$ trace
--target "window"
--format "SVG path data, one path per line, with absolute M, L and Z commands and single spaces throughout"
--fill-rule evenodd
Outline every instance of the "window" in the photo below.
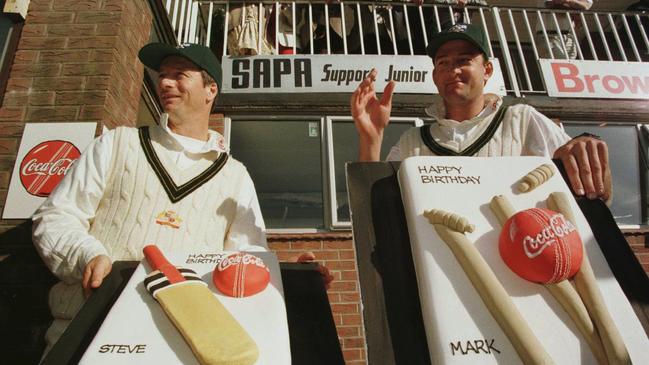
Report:
M 23 24 L 22 18 L 16 14 L 0 13 L 0 102 L 3 98 L 9 76 L 9 71 L 13 62 L 14 56 L 18 43 Z M 4 6 L 4 1 L 0 3 Z
M 640 177 L 646 174 L 646 161 L 641 160 L 640 147 L 638 140 L 638 128 L 634 125 L 617 125 L 607 124 L 603 125 L 583 124 L 572 124 L 564 122 L 564 127 L 567 133 L 573 137 L 585 132 L 593 133 L 602 137 L 609 147 L 609 161 L 611 169 L 613 186 L 613 197 L 610 209 L 617 223 L 622 226 L 647 224 L 646 212 L 641 200 L 644 189 L 640 183 L 647 180 Z
M 254 182 L 266 225 L 270 229 L 324 230 L 351 227 L 345 176 L 345 162 L 356 161 L 358 152 L 358 139 L 356 130 L 351 117 L 280 117 L 240 117 L 226 118 L 226 133 L 229 137 L 232 156 L 245 164 Z M 414 118 L 394 118 L 385 133 L 382 154 L 383 159 L 403 132 L 414 125 L 422 124 L 421 120 Z
M 232 156 L 243 163 L 247 168 L 255 185 L 263 216 L 268 228 L 280 229 L 293 228 L 324 229 L 321 151 L 321 118 L 281 119 L 268 120 L 244 118 L 232 120 L 230 127 L 230 143 Z
M 330 147 L 328 157 L 330 163 L 328 171 L 331 190 L 334 194 L 330 194 L 330 208 L 332 220 L 330 224 L 332 228 L 349 228 L 351 224 L 348 202 L 345 168 L 345 163 L 356 161 L 358 154 L 358 136 L 353 121 L 351 117 L 333 117 L 327 119 L 327 126 L 331 132 L 329 138 L 331 142 L 326 146 Z M 381 160 L 385 160 L 392 146 L 396 144 L 400 136 L 408 129 L 414 126 L 424 124 L 419 118 L 392 118 L 390 123 L 384 132 L 384 138 L 381 153 Z

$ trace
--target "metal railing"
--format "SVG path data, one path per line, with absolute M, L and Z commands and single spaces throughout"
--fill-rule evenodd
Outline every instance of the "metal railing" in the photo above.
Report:
M 633 12 L 609 12 L 605 13 L 524 8 L 468 7 L 457 9 L 447 6 L 429 4 L 415 5 L 411 3 L 354 1 L 327 4 L 323 2 L 294 1 L 290 2 L 268 1 L 245 2 L 241 1 L 229 1 L 163 0 L 178 43 L 199 43 L 208 45 L 224 56 L 244 54 L 349 54 L 371 55 L 378 54 L 423 55 L 430 36 L 441 29 L 444 23 L 454 24 L 458 20 L 470 23 L 477 23 L 487 30 L 490 56 L 499 58 L 505 75 L 508 92 L 518 96 L 524 93 L 545 93 L 537 60 L 541 58 L 641 62 L 649 62 L 649 14 Z

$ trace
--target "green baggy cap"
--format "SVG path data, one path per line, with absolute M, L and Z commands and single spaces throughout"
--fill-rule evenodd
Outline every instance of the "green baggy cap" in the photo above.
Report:
M 179 56 L 187 59 L 209 74 L 216 82 L 219 89 L 221 91 L 222 72 L 221 65 L 212 51 L 208 47 L 198 44 L 186 43 L 175 46 L 163 43 L 151 43 L 143 47 L 139 52 L 138 56 L 141 62 L 146 66 L 159 72 L 161 64 L 166 57 L 173 56 Z
M 488 52 L 489 44 L 485 33 L 482 27 L 476 25 L 463 23 L 457 23 L 449 27 L 434 35 L 431 39 L 426 51 L 429 56 L 434 59 L 439 48 L 445 43 L 452 40 L 464 40 L 471 43 L 488 56 Z

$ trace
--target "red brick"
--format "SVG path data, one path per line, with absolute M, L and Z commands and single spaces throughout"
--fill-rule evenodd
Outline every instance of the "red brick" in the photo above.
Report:
M 29 102 L 28 100 L 29 105 L 41 106 L 48 105 L 54 105 L 55 97 L 55 92 L 33 92 L 29 94 Z
M 333 314 L 339 314 L 358 313 L 358 305 L 356 304 L 331 304 L 331 308 Z
M 106 114 L 104 106 L 87 106 L 83 105 L 81 109 L 79 116 L 79 120 L 88 121 L 95 121 L 97 122 L 103 120 Z
M 360 294 L 358 293 L 340 293 L 340 301 L 344 303 L 347 302 L 360 302 Z
M 66 24 L 62 25 L 58 24 L 51 24 L 47 26 L 47 35 L 50 36 L 79 37 L 77 36 L 91 36 L 95 34 L 96 25 L 92 24 Z
M 52 4 L 52 9 L 57 10 L 63 10 L 74 9 L 75 11 L 82 10 L 95 10 L 100 8 L 101 2 L 100 0 L 54 0 Z
M 26 120 L 32 122 L 46 122 L 63 121 L 63 122 L 76 120 L 77 115 L 78 111 L 78 107 L 57 107 L 53 108 L 49 107 L 33 107 L 28 109 Z
M 109 48 L 114 47 L 118 40 L 116 36 L 96 36 L 92 37 L 76 37 L 70 38 L 68 44 L 68 48 L 73 49 L 86 49 L 105 48 Z
M 343 345 L 345 349 L 357 348 L 361 349 L 365 347 L 365 342 L 363 338 L 362 337 L 358 337 L 356 338 L 347 338 L 343 339 Z
M 270 249 L 275 251 L 288 250 L 290 249 L 290 242 L 268 242 L 268 245 Z
M 347 350 L 343 350 L 343 356 L 346 362 L 352 360 L 361 360 L 361 356 L 360 351 L 359 349 L 349 349 Z
M 32 37 L 45 36 L 46 34 L 46 25 L 42 24 L 33 24 L 29 23 L 31 24 L 25 24 L 22 30 L 21 35 L 23 37 Z
M 24 115 L 25 107 L 4 107 L 4 106 L 0 108 L 0 122 L 13 122 L 22 121 Z
M 360 325 L 361 323 L 361 316 L 358 314 L 346 314 L 342 315 L 342 321 L 343 325 Z
M 55 77 L 53 78 L 38 78 L 34 79 L 33 86 L 34 90 L 54 91 L 75 90 L 79 90 L 83 89 L 84 83 L 84 77 Z
M 118 35 L 121 29 L 118 24 L 119 23 L 105 23 L 101 24 L 97 24 L 96 30 L 96 34 L 100 36 L 111 36 Z
M 4 172 L 0 172 L 0 188 L 3 189 L 8 189 L 9 182 L 10 178 L 10 172 L 6 171 Z
M 336 303 L 340 302 L 341 295 L 342 294 L 338 293 L 327 292 L 328 299 L 330 303 Z
M 328 261 L 327 260 L 326 265 L 330 270 L 354 270 L 355 268 L 355 261 Z
M 0 171 L 5 171 L 9 172 L 13 169 L 15 161 L 15 156 L 11 155 L 0 155 Z M 6 193 L 6 190 L 2 190 L 2 192 Z M 5 201 L 5 198 L 0 201 Z M 0 197 L 2 197 L 1 194 Z
M 4 96 L 2 105 L 12 107 L 18 106 L 21 107 L 27 104 L 28 100 L 28 93 L 22 92 L 10 91 L 12 92 L 6 92 Z
M 40 56 L 39 61 L 45 63 L 52 63 L 57 62 L 61 63 L 72 62 L 80 62 L 87 61 L 89 57 L 90 52 L 87 50 L 51 50 L 49 51 L 44 51 L 40 52 Z
M 85 87 L 86 90 L 105 90 L 111 85 L 112 81 L 110 77 L 111 76 L 98 76 L 96 77 L 88 77 L 87 80 Z
M 17 153 L 18 145 L 18 141 L 17 139 L 7 138 L 0 138 L 0 154 L 9 154 L 14 155 Z
M 355 260 L 355 252 L 352 250 L 341 250 L 339 251 L 340 259 L 346 260 L 344 259 L 351 260 Z
M 69 64 L 64 64 L 61 72 L 63 76 L 74 76 L 85 75 L 89 76 L 110 75 L 112 63 L 71 63 Z
M 29 11 L 40 11 L 51 10 L 52 8 L 52 0 L 31 0 L 29 4 Z
M 76 16 L 75 22 L 80 24 L 87 23 L 91 24 L 108 23 L 120 23 L 120 19 L 122 16 L 121 12 L 92 11 L 91 11 L 78 12 Z
M 354 337 L 358 337 L 359 335 L 359 327 L 351 326 L 337 326 L 337 331 L 339 338 Z
M 117 56 L 117 51 L 113 49 L 95 49 L 91 52 L 89 60 L 92 62 L 118 62 L 119 60 Z M 120 63 L 115 63 L 116 68 L 120 66 Z M 122 77 L 124 76 L 122 71 Z M 137 62 L 139 63 L 139 59 Z
M 34 50 L 18 50 L 20 51 L 16 51 L 14 58 L 14 63 L 16 64 L 20 63 L 21 64 L 29 64 L 35 62 L 38 54 L 38 52 Z
M 338 326 L 342 325 L 342 316 L 340 315 L 333 315 L 332 317 L 335 325 Z
M 315 251 L 314 253 L 316 257 L 316 259 L 321 261 L 324 260 L 335 260 L 339 259 L 339 255 L 338 251 L 332 251 Z
M 30 49 L 36 50 L 51 49 L 61 49 L 65 47 L 67 40 L 66 38 L 42 37 L 21 37 L 18 48 L 23 50 Z
M 352 281 L 337 281 L 332 282 L 329 290 L 331 291 L 342 292 L 353 292 L 357 291 L 357 289 L 356 282 Z
M 17 77 L 21 78 L 38 77 L 54 77 L 59 76 L 61 68 L 61 64 L 44 64 L 39 63 L 35 64 L 14 64 L 11 70 L 11 75 Z
M 41 11 L 29 11 L 26 18 L 25 22 L 29 24 L 53 24 L 72 23 L 74 16 L 74 12 L 63 12 Z
M 324 242 L 323 247 L 326 250 L 352 250 L 353 246 L 352 241 L 334 241 L 332 242 Z
M 31 78 L 19 78 L 11 77 L 8 81 L 6 89 L 6 92 L 17 91 L 27 91 L 32 87 L 33 81 Z
M 124 0 L 104 0 L 101 7 L 102 10 L 115 11 L 123 10 L 124 4 Z
M 91 91 L 85 92 L 56 92 L 56 105 L 104 105 L 106 95 L 106 91 Z
M 278 260 L 283 262 L 292 261 L 298 256 L 298 253 L 296 252 L 286 251 L 282 251 L 280 252 L 276 252 L 277 256 L 278 256 Z
M 20 122 L 15 124 L 9 123 L 1 123 L 0 126 L 0 136 L 7 137 L 12 137 L 19 138 L 22 136 L 24 128 L 24 123 Z
M 335 281 L 336 280 L 341 280 L 341 272 L 339 271 L 330 271 L 330 275 L 332 275 Z
M 296 250 L 320 250 L 322 247 L 322 242 L 318 241 L 299 241 L 297 242 L 292 242 L 291 245 L 291 249 Z
M 341 280 L 345 280 L 352 281 L 358 280 L 358 276 L 356 271 L 342 271 L 341 274 Z

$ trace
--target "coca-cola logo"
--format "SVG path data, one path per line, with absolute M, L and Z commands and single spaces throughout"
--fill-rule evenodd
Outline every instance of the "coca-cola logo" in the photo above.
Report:
M 40 143 L 29 151 L 23 159 L 20 166 L 20 179 L 21 183 L 28 193 L 35 196 L 43 197 L 47 197 L 61 180 L 76 160 L 80 155 L 79 149 L 71 143 L 67 141 L 57 140 L 51 140 Z
M 217 265 L 216 269 L 222 271 L 226 269 L 232 265 L 244 264 L 245 265 L 249 264 L 253 264 L 262 268 L 268 269 L 261 259 L 253 255 L 247 254 L 234 254 L 222 259 Z
M 576 230 L 573 224 L 569 221 L 565 219 L 563 215 L 557 213 L 557 214 L 551 216 L 547 224 L 534 236 L 526 235 L 523 239 L 523 246 L 526 256 L 531 259 L 539 255 L 548 247 L 557 243 L 557 240 L 568 235 Z M 513 223 L 510 229 L 512 232 L 516 232 L 519 228 Z

